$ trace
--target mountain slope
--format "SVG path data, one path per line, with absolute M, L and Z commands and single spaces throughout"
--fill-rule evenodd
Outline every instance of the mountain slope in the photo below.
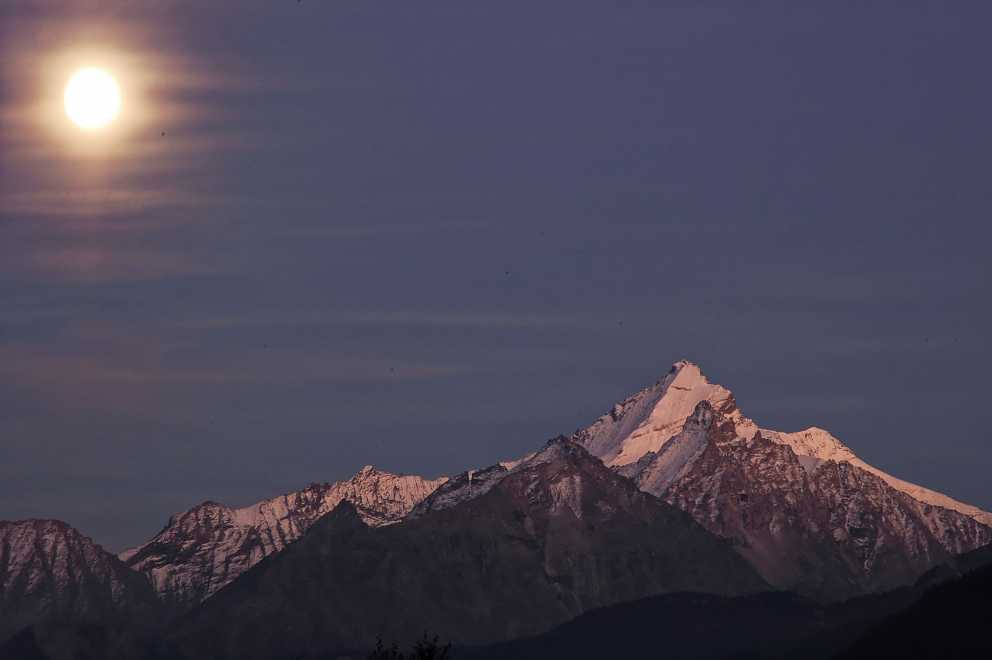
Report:
M 366 466 L 348 481 L 325 484 L 313 484 L 303 490 L 263 501 L 247 507 L 235 509 L 212 502 L 206 502 L 171 518 L 165 528 L 144 545 L 121 553 L 120 558 L 129 566 L 148 575 L 157 591 L 165 601 L 183 610 L 209 597 L 266 556 L 282 549 L 298 538 L 319 518 L 332 510 L 343 500 L 352 502 L 365 522 L 374 526 L 391 524 L 401 519 L 417 504 L 444 482 L 444 478 L 429 480 L 414 475 L 397 475 Z
M 299 541 L 265 560 L 208 601 L 184 622 L 174 637 L 192 658 L 297 658 L 372 646 L 379 635 L 386 639 L 411 640 L 429 629 L 447 639 L 471 644 L 538 633 L 592 608 L 663 592 L 693 590 L 736 595 L 766 588 L 764 583 L 730 547 L 694 523 L 689 516 L 643 492 L 608 469 L 579 446 L 561 439 L 512 469 L 485 494 L 389 527 L 368 528 L 346 502 L 311 528 Z
M 65 523 L 53 520 L 24 520 L 14 522 L 0 521 L 0 641 L 24 627 L 47 621 L 73 622 L 130 620 L 155 615 L 158 605 L 154 592 L 145 577 L 131 570 L 111 554 Z

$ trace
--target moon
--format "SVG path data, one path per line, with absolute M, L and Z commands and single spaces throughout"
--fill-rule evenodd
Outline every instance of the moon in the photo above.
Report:
M 122 101 L 120 88 L 112 75 L 103 69 L 88 66 L 77 71 L 71 77 L 64 91 L 64 104 L 66 113 L 70 120 L 82 129 L 90 131 L 103 128 L 115 120 L 120 112 Z

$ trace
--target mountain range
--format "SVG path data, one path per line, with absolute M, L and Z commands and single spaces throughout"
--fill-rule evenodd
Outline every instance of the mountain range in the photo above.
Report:
M 364 525 L 351 503 L 343 502 L 296 543 L 267 560 L 196 610 L 180 627 L 177 638 L 187 657 L 288 658 L 343 654 L 352 648 L 368 648 L 379 638 L 412 640 L 428 628 L 456 643 L 482 643 L 537 633 L 588 610 L 657 593 L 697 591 L 734 595 L 764 590 L 768 586 L 727 543 L 708 533 L 684 513 L 643 492 L 566 438 L 559 438 L 516 467 L 484 494 L 456 506 L 398 525 L 374 528 Z
M 176 658 L 313 658 L 369 648 L 378 636 L 406 641 L 429 629 L 461 645 L 479 645 L 539 635 L 596 608 L 622 607 L 623 602 L 688 592 L 719 598 L 760 598 L 770 590 L 788 593 L 815 609 L 869 594 L 896 592 L 992 541 L 992 514 L 892 476 L 868 464 L 827 431 L 815 427 L 792 433 L 766 429 L 744 415 L 730 390 L 709 381 L 695 364 L 680 360 L 659 381 L 616 404 L 590 425 L 546 443 L 533 453 L 445 478 L 393 474 L 368 466 L 347 481 L 319 484 L 238 509 L 207 501 L 172 517 L 154 538 L 115 557 L 61 522 L 27 521 L 0 524 L 0 640 L 28 626 L 111 624 L 127 630 L 120 657 L 135 655 L 137 629 Z M 76 628 L 60 628 L 58 649 L 72 645 Z M 54 633 L 38 643 L 55 649 Z
M 351 502 L 362 520 L 373 527 L 399 522 L 413 507 L 444 482 L 444 478 L 429 480 L 416 476 L 391 474 L 367 465 L 349 480 L 333 483 L 313 484 L 302 490 L 236 509 L 208 501 L 171 517 L 163 529 L 146 543 L 120 553 L 119 558 L 130 567 L 148 576 L 155 589 L 165 602 L 182 610 L 193 606 L 217 592 L 266 556 L 279 551 L 298 538 L 317 520 L 345 500 Z

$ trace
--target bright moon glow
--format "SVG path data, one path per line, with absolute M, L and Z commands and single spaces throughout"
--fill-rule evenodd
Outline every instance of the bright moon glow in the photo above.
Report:
M 65 111 L 69 118 L 80 127 L 87 130 L 94 130 L 104 127 L 119 115 L 121 104 L 121 94 L 118 85 L 112 76 L 104 70 L 96 68 L 84 68 L 74 73 L 65 89 L 64 97 Z

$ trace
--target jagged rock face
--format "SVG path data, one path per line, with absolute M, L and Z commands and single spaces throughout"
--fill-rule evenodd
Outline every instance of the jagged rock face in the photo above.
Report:
M 974 549 L 992 540 L 992 530 L 984 523 L 990 514 L 890 476 L 860 460 L 838 440 L 819 428 L 792 434 L 762 430 L 740 413 L 729 391 L 708 383 L 694 364 L 677 363 L 667 378 L 622 403 L 617 414 L 607 415 L 573 437 L 585 446 L 595 448 L 606 462 L 646 490 L 681 508 L 714 533 L 734 541 L 740 551 L 770 583 L 828 600 L 903 585 L 952 555 Z M 692 402 L 693 411 L 680 418 Z
M 366 528 L 346 503 L 314 525 L 299 541 L 262 563 L 197 609 L 183 624 L 175 638 L 191 658 L 235 657 L 245 660 L 327 656 L 373 645 L 377 636 L 403 641 L 418 637 L 427 629 L 457 643 L 478 643 L 538 633 L 590 609 L 651 594 L 680 591 L 740 594 L 768 587 L 732 548 L 694 522 L 690 516 L 638 489 L 576 445 L 561 439 L 510 470 L 483 493 L 388 527 Z
M 47 621 L 74 622 L 128 620 L 153 614 L 157 607 L 156 597 L 146 578 L 128 568 L 114 556 L 65 523 L 52 520 L 25 520 L 13 522 L 0 521 L 0 640 L 27 626 Z
M 314 484 L 301 491 L 284 495 L 236 510 L 213 502 L 206 502 L 171 518 L 165 528 L 147 543 L 119 555 L 129 566 L 148 575 L 163 600 L 180 609 L 188 608 L 211 596 L 265 557 L 284 548 L 299 537 L 319 518 L 332 510 L 343 500 L 353 503 L 364 522 L 372 526 L 388 525 L 402 519 L 412 508 L 445 482 L 444 478 L 430 480 L 411 475 L 396 475 L 367 466 L 349 480 L 327 484 Z

